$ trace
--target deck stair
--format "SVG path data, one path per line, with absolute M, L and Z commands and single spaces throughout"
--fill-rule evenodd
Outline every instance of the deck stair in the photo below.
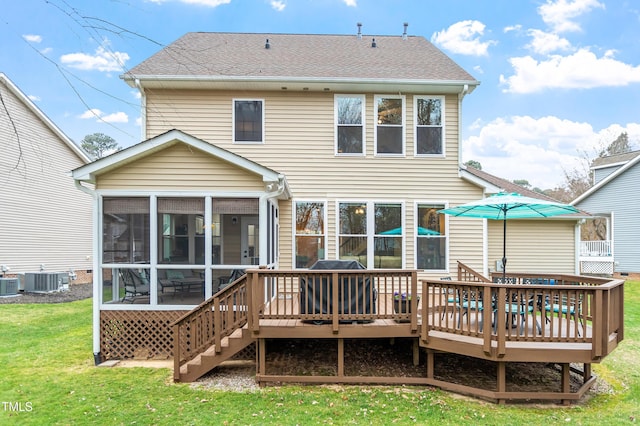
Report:
M 228 360 L 251 344 L 255 341 L 246 325 L 234 331 L 230 336 L 226 337 L 221 340 L 219 352 L 214 344 L 208 349 L 185 364 L 180 367 L 180 382 L 192 382 L 205 375 L 223 362 Z

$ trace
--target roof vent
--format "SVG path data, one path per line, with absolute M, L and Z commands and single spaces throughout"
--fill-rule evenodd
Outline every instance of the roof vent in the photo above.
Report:
M 377 44 L 375 38 L 373 38 L 372 41 L 371 47 L 374 48 L 378 47 L 377 46 Z
M 408 23 L 406 22 L 402 25 L 404 25 L 404 31 L 402 35 L 402 39 L 404 40 L 407 40 L 407 33 Z
M 265 45 L 265 49 L 270 49 L 270 43 L 268 38 L 267 37 Z
M 362 39 L 362 32 L 361 34 L 362 23 L 358 22 L 357 25 L 358 29 L 357 36 L 358 39 Z

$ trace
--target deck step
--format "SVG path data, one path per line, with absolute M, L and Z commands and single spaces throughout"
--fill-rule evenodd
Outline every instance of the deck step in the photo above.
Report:
M 220 352 L 216 352 L 216 348 L 214 344 L 205 351 L 180 367 L 180 382 L 192 382 L 209 372 L 223 362 L 229 359 L 255 341 L 248 329 L 243 328 L 236 330 L 229 336 L 222 339 Z

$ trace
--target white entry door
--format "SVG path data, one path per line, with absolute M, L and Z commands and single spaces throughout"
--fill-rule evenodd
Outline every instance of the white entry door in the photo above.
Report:
M 245 265 L 259 265 L 260 261 L 259 236 L 259 216 L 241 216 L 241 263 Z

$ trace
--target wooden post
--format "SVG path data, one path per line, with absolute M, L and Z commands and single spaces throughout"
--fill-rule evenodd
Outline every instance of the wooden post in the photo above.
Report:
M 173 328 L 173 342 L 174 348 L 173 346 L 174 352 L 173 358 L 174 364 L 174 381 L 179 382 L 180 380 L 180 324 L 175 324 Z
M 499 361 L 497 364 L 497 392 L 502 393 L 506 392 L 506 362 Z M 499 398 L 497 402 L 502 405 L 505 404 L 506 400 L 501 398 Z
M 426 365 L 427 371 L 427 378 L 432 379 L 434 378 L 435 360 L 435 355 L 434 357 L 435 352 L 431 349 L 427 349 L 427 361 Z
M 260 338 L 257 342 L 257 356 L 258 360 L 257 365 L 257 377 L 261 377 L 266 374 L 266 342 L 264 338 Z
M 335 334 L 339 331 L 339 299 L 338 295 L 339 281 L 339 274 L 335 271 L 332 275 L 331 283 L 332 289 L 332 303 L 331 307 L 332 317 L 332 329 Z
M 337 342 L 338 346 L 337 348 L 338 352 L 338 369 L 337 373 L 338 377 L 344 377 L 344 339 L 340 338 L 339 338 Z
M 561 392 L 564 393 L 570 393 L 570 363 L 563 363 L 562 365 Z M 563 405 L 569 405 L 571 400 L 566 399 L 563 399 L 562 402 Z
M 419 364 L 419 344 L 418 339 L 413 339 L 413 364 L 414 366 L 418 366 Z

